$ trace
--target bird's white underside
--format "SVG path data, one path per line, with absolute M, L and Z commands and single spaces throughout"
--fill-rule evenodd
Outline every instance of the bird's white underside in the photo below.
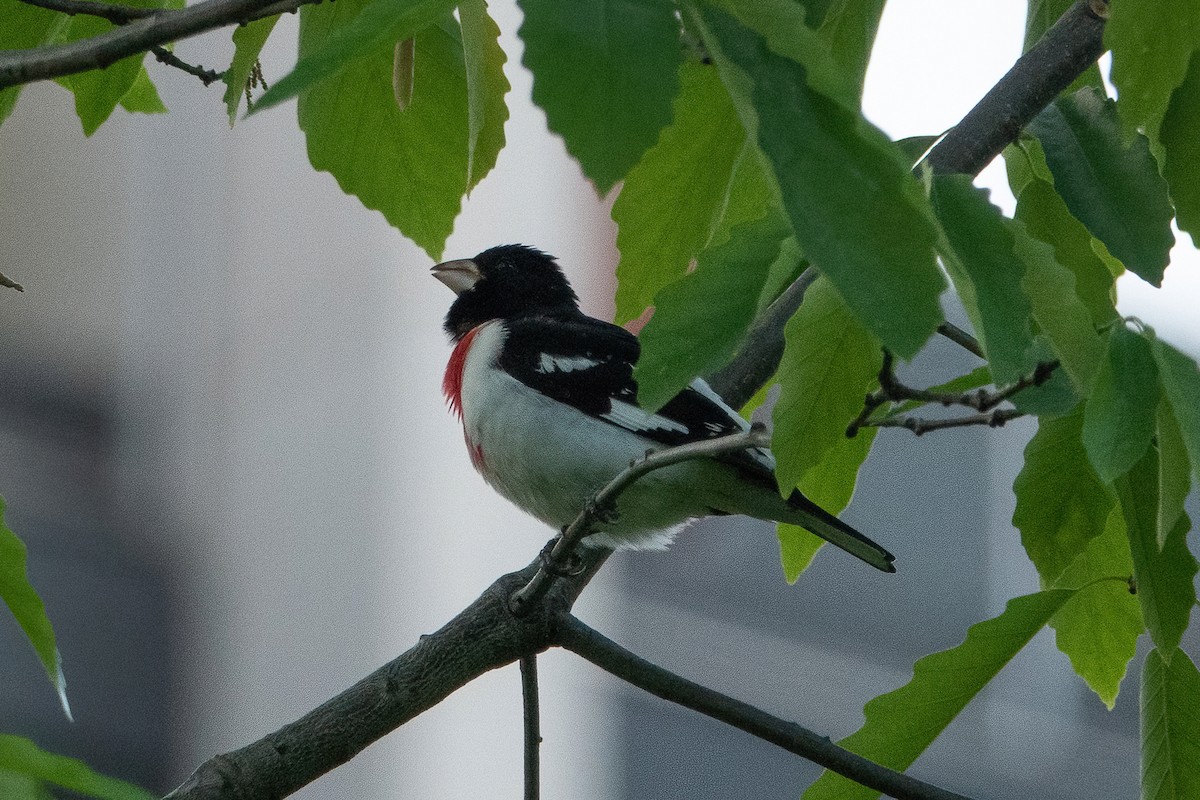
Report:
M 552 400 L 494 366 L 507 335 L 501 323 L 491 321 L 478 330 L 465 361 L 461 391 L 464 431 L 469 445 L 482 452 L 481 474 L 501 495 L 556 529 L 570 523 L 597 490 L 649 449 L 661 449 L 662 445 L 627 428 L 685 430 L 683 425 L 626 403 L 614 402 L 614 425 L 594 418 L 566 404 Z M 624 493 L 618 503 L 618 519 L 587 539 L 593 545 L 625 549 L 664 549 L 690 519 L 711 514 L 716 509 L 737 513 L 755 513 L 739 506 L 745 488 L 729 467 L 706 461 L 687 462 L 650 473 Z M 538 367 L 568 369 L 588 368 L 579 359 L 543 359 Z M 721 401 L 707 386 L 694 387 Z M 774 468 L 767 453 L 759 453 L 765 463 Z M 777 495 L 765 502 L 783 502 Z M 536 492 L 526 487 L 545 487 Z

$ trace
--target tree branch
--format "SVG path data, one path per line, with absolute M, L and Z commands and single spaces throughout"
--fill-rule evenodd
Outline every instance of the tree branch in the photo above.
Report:
M 636 655 L 600 634 L 569 614 L 562 614 L 554 635 L 555 644 L 573 652 L 626 682 L 665 700 L 699 712 L 793 753 L 897 800 L 968 800 L 962 796 L 889 769 L 834 744 L 829 739 L 795 723 L 773 716 L 755 707 L 683 678 Z
M 985 413 L 941 419 L 928 419 L 907 415 L 889 416 L 878 419 L 871 419 L 859 424 L 859 427 L 889 427 L 909 429 L 916 437 L 932 431 L 959 427 L 980 426 L 995 428 L 1002 427 L 1009 421 L 1025 416 L 1025 413 L 1012 408 L 1002 408 Z
M 24 292 L 24 288 L 21 284 L 14 281 L 9 278 L 2 273 L 0 273 L 0 287 L 10 288 L 20 292 Z
M 818 276 L 817 271 L 810 266 L 776 299 L 752 325 L 737 356 L 717 372 L 706 378 L 713 390 L 735 409 L 744 405 L 773 375 L 782 357 L 785 345 L 783 331 L 787 322 L 798 310 L 808 289 Z
M 180 59 L 164 47 L 160 46 L 154 46 L 150 50 L 159 62 L 180 70 L 197 78 L 206 86 L 223 79 L 223 73 L 197 65 L 191 64 Z
M 114 4 L 92 0 L 18 0 L 24 4 L 72 15 L 81 14 L 100 17 L 119 25 L 123 25 L 136 19 L 153 16 L 161 13 L 162 9 L 146 8 Z
M 180 10 L 163 10 L 132 20 L 118 28 L 89 38 L 63 44 L 29 49 L 0 51 L 0 89 L 22 84 L 105 67 L 125 57 L 145 52 L 154 47 L 187 38 L 216 28 L 249 22 L 264 17 L 295 10 L 302 5 L 321 2 L 322 0 L 207 0 Z M 42 7 L 50 7 L 51 0 L 36 3 Z
M 1024 416 L 1024 412 L 1013 409 L 996 409 L 1000 405 L 1025 389 L 1042 385 L 1051 377 L 1060 364 L 1057 360 L 1039 362 L 1031 374 L 1021 376 L 1014 384 L 991 391 L 984 388 L 963 392 L 950 392 L 913 388 L 900 381 L 895 371 L 894 356 L 885 348 L 878 378 L 880 388 L 865 396 L 863 408 L 846 430 L 846 436 L 853 439 L 862 427 L 900 427 L 908 429 L 918 436 L 931 431 L 957 427 L 985 425 L 989 427 L 1003 427 L 1008 421 Z M 892 412 L 880 417 L 872 416 L 879 407 L 890 402 L 915 401 L 917 405 L 938 404 L 945 407 L 956 406 L 971 408 L 980 413 L 963 417 L 932 420 Z
M 1102 55 L 1107 0 L 1077 0 L 1042 37 L 979 102 L 931 151 L 927 160 L 936 174 L 959 173 L 976 175 L 1004 149 L 1034 117 Z M 1098 14 L 1093 5 L 1104 10 Z
M 356 755 L 365 747 L 439 702 L 457 689 L 486 672 L 550 647 L 556 615 L 566 612 L 594 572 L 559 582 L 539 606 L 518 620 L 509 610 L 508 597 L 534 575 L 536 563 L 498 579 L 475 601 L 437 632 L 422 637 L 416 646 L 298 720 L 248 746 L 206 761 L 179 787 L 166 796 L 170 800 L 279 800 Z
M 937 331 L 941 335 L 981 359 L 987 359 L 978 340 L 969 333 L 950 322 L 945 322 L 938 326 Z

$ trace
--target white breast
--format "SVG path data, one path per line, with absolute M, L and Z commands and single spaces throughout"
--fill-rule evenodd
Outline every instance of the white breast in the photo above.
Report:
M 501 495 L 557 530 L 573 520 L 593 494 L 629 464 L 657 444 L 542 395 L 496 367 L 507 331 L 497 321 L 484 325 L 475 336 L 464 365 L 462 387 L 463 422 L 468 445 L 478 455 L 477 470 Z M 697 483 L 693 465 L 684 465 L 655 472 L 621 496 L 618 520 L 587 540 L 601 546 L 646 549 L 665 547 L 686 520 L 709 512 L 694 490 Z

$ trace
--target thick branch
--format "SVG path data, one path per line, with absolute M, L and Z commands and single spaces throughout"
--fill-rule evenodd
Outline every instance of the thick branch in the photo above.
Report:
M 216 28 L 249 22 L 255 19 L 295 10 L 300 6 L 322 0 L 207 0 L 180 10 L 161 10 L 151 15 L 132 20 L 117 29 L 89 38 L 63 44 L 23 50 L 0 51 L 0 89 L 12 86 L 105 67 L 125 57 L 145 52 L 154 47 L 187 38 Z M 38 3 L 44 7 L 51 3 Z
M 834 744 L 827 738 L 796 724 L 769 714 L 755 707 L 683 678 L 628 651 L 571 616 L 564 613 L 556 629 L 555 642 L 623 680 L 665 700 L 694 710 L 746 732 L 898 800 L 967 800 L 964 797 L 884 767 Z
M 958 124 L 930 152 L 928 162 L 936 173 L 959 173 L 976 175 L 1002 151 L 1037 114 L 1065 89 L 1104 52 L 1103 37 L 1105 19 L 1091 7 L 1096 0 L 1078 0 L 1063 15 Z M 1106 2 L 1097 2 L 1098 7 L 1106 7 Z
M 747 333 L 742 349 L 737 356 L 721 369 L 707 379 L 713 390 L 734 408 L 740 408 L 771 378 L 782 357 L 784 349 L 783 328 L 800 306 L 806 292 L 819 274 L 809 266 L 765 311 L 753 324 Z
M 554 617 L 567 611 L 592 573 L 558 583 L 539 608 L 519 620 L 509 611 L 508 597 L 533 576 L 536 566 L 532 564 L 521 571 L 501 577 L 475 601 L 440 630 L 424 637 L 413 648 L 298 720 L 241 749 L 209 760 L 168 796 L 169 800 L 277 800 L 285 797 L 330 770 L 352 758 L 365 747 L 439 702 L 458 688 L 490 670 L 551 646 Z

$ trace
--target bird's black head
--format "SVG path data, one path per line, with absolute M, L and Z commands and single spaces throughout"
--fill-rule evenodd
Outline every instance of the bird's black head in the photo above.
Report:
M 433 274 L 458 295 L 446 316 L 444 327 L 455 342 L 476 326 L 494 319 L 509 319 L 522 316 L 548 316 L 578 313 L 578 299 L 553 257 L 536 249 L 522 245 L 501 245 L 484 251 L 472 258 L 441 263 L 432 268 Z

